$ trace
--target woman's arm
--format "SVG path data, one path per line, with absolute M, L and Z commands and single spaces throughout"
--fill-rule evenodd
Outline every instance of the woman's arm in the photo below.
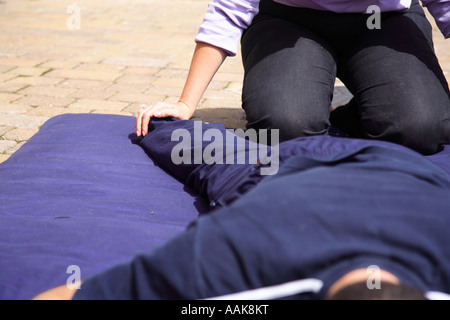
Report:
M 173 103 L 155 102 L 149 107 L 140 111 L 137 117 L 135 129 L 137 136 L 145 136 L 148 132 L 148 125 L 152 116 L 159 118 L 172 117 L 184 120 L 190 119 L 194 112 L 210 82 L 219 68 L 227 57 L 227 53 L 223 50 L 211 45 L 202 42 L 198 42 L 195 49 L 192 60 L 189 72 L 181 97 L 177 103 Z

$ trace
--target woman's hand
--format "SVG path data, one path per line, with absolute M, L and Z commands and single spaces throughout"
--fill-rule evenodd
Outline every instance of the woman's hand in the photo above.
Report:
M 148 127 L 151 117 L 163 118 L 166 117 L 172 117 L 183 120 L 189 120 L 192 116 L 195 110 L 196 109 L 191 108 L 186 104 L 180 101 L 176 103 L 155 102 L 151 106 L 141 110 L 138 115 L 136 119 L 135 130 L 137 136 L 145 136 L 148 132 Z
M 137 136 L 145 136 L 148 132 L 148 127 L 151 117 L 163 118 L 166 117 L 172 117 L 183 120 L 187 120 L 191 118 L 205 91 L 216 72 L 226 58 L 227 53 L 221 49 L 203 42 L 198 42 L 195 49 L 188 75 L 183 91 L 178 102 L 174 103 L 155 102 L 151 106 L 140 111 L 137 117 L 135 129 Z

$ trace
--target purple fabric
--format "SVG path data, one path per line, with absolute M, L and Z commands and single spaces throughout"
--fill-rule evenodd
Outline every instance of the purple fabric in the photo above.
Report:
M 450 144 L 446 144 L 448 145 L 443 146 L 442 151 L 434 155 L 428 156 L 425 157 L 432 162 L 440 167 L 450 175 Z
M 151 250 L 183 231 L 188 224 L 207 209 L 206 203 L 180 182 L 155 165 L 140 146 L 132 143 L 134 127 L 134 118 L 124 116 L 85 114 L 78 115 L 68 114 L 49 119 L 32 139 L 0 166 L 0 299 L 28 299 L 49 288 L 64 284 L 71 275 L 66 269 L 73 264 L 79 266 L 82 280 L 115 265 L 129 260 L 137 254 Z
M 215 0 L 210 3 L 195 40 L 208 43 L 223 49 L 231 56 L 236 55 L 238 46 L 243 30 L 248 27 L 259 10 L 259 0 Z M 275 0 L 275 2 L 294 7 L 300 7 L 324 11 L 343 13 L 366 13 L 370 5 L 377 5 L 382 12 L 391 11 L 401 11 L 409 8 L 411 4 L 411 0 L 380 0 L 376 1 L 370 0 Z M 446 37 L 450 36 L 450 0 L 423 0 L 421 4 L 429 9 L 442 33 Z

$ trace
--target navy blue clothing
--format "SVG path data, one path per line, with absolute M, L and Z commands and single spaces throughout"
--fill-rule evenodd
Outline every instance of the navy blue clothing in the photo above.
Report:
M 136 257 L 133 261 L 113 268 L 85 281 L 73 299 L 195 299 L 206 298 L 308 278 L 320 279 L 324 284 L 321 293 L 301 297 L 321 298 L 332 283 L 345 273 L 357 268 L 375 265 L 396 275 L 401 281 L 426 291 L 450 292 L 450 250 L 446 244 L 450 243 L 450 176 L 423 156 L 404 147 L 386 142 L 323 136 L 306 137 L 284 142 L 280 145 L 280 170 L 276 175 L 263 177 L 257 174 L 259 165 L 187 165 L 175 166 L 170 159 L 171 150 L 176 143 L 169 138 L 175 128 L 193 129 L 193 121 L 153 121 L 153 131 L 139 143 L 163 167 L 209 198 L 210 202 L 223 205 L 193 222 L 186 232 L 156 250 Z M 204 129 L 213 127 L 225 131 L 222 125 L 204 125 Z

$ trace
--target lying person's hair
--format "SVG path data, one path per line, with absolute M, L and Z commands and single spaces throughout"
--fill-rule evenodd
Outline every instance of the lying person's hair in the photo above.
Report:
M 366 282 L 358 282 L 344 287 L 338 291 L 332 296 L 327 299 L 331 300 L 427 300 L 424 292 L 414 287 L 402 283 L 398 284 L 394 284 L 390 282 L 382 282 L 380 284 L 380 288 L 368 289 Z

